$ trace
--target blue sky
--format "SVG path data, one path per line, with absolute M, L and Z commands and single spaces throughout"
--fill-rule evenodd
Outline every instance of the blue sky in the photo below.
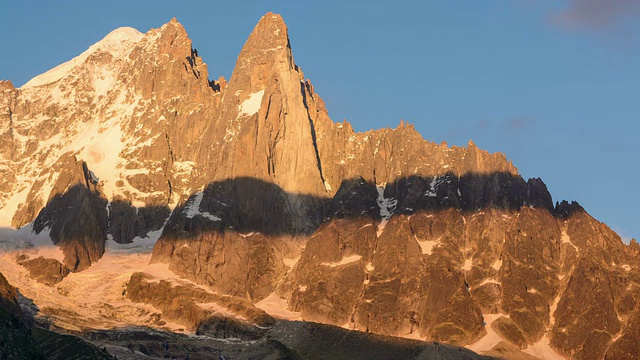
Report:
M 360 1 L 206 1 L 185 3 L 173 1 L 61 1 L 4 1 L 0 6 L 0 31 L 3 35 L 0 78 L 12 80 L 18 87 L 33 77 L 77 55 L 119 26 L 132 26 L 144 32 L 176 17 L 186 28 L 201 57 L 209 65 L 210 77 L 230 76 L 241 47 L 257 21 L 267 10 L 282 14 L 288 25 L 295 59 L 325 101 L 333 121 L 349 120 L 357 131 L 396 126 L 401 119 L 411 122 L 426 139 L 465 147 L 470 138 L 481 148 L 505 153 L 525 177 L 542 177 L 556 200 L 576 200 L 600 221 L 604 221 L 624 238 L 640 237 L 640 51 L 640 0 L 552 0 L 368 1 L 364 7 Z

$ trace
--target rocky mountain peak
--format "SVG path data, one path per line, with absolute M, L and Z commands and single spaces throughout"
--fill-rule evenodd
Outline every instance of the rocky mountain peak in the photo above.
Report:
M 285 23 L 281 16 L 273 13 L 268 13 L 262 17 L 249 36 L 238 57 L 230 82 L 249 85 L 245 90 L 254 93 L 263 90 L 268 81 L 271 80 L 267 73 L 270 69 L 277 68 L 282 70 L 295 68 L 288 36 L 288 31 Z
M 157 40 L 159 44 L 162 44 L 158 51 L 167 50 L 172 47 L 175 48 L 184 48 L 188 46 L 187 50 L 191 50 L 191 42 L 185 29 L 181 23 L 180 24 L 175 17 L 157 29 L 153 29 L 149 31 L 148 36 L 151 39 Z

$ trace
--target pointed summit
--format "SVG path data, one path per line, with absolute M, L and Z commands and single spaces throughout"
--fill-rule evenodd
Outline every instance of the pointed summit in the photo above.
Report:
M 223 161 L 234 165 L 217 170 L 216 175 L 225 178 L 252 177 L 277 184 L 284 191 L 321 196 L 326 192 L 317 144 L 318 119 L 329 127 L 329 120 L 321 100 L 316 94 L 300 69 L 294 62 L 288 36 L 288 30 L 281 16 L 268 12 L 259 21 L 249 36 L 238 57 L 234 71 L 224 92 L 219 115 L 220 122 L 226 125 L 222 142 L 229 143 L 232 138 L 241 143 L 252 144 L 250 156 L 246 150 L 238 151 L 230 149 Z
M 294 69 L 295 67 L 288 36 L 288 31 L 285 23 L 283 19 L 280 15 L 272 13 L 266 13 L 259 21 L 249 36 L 238 57 L 230 82 L 242 82 L 244 77 L 251 74 L 256 75 L 256 72 L 265 67 L 270 68 L 276 67 L 283 68 Z M 263 84 L 254 82 L 257 76 L 252 76 L 252 92 L 261 90 Z
M 287 27 L 281 15 L 268 12 L 259 21 L 250 35 L 243 50 L 247 48 L 248 45 L 258 50 L 265 51 L 286 48 L 290 48 L 289 44 L 288 31 Z

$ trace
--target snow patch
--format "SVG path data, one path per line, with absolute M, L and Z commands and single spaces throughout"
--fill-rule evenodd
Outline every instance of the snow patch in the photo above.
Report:
M 350 255 L 352 256 L 343 257 L 340 262 L 325 262 L 320 265 L 334 267 L 340 266 L 355 262 L 360 260 L 363 257 L 360 255 Z
M 288 259 L 290 258 L 284 258 L 283 261 L 284 264 L 291 269 L 296 265 L 300 258 L 300 256 L 297 256 L 299 257 Z
M 384 198 L 384 192 L 386 184 L 377 185 L 377 190 L 378 194 L 377 203 L 379 207 L 380 216 L 383 218 L 378 226 L 377 236 L 380 237 L 389 220 L 393 214 L 396 208 L 397 204 L 397 200 L 393 198 Z
M 204 195 L 203 191 L 198 191 L 200 192 L 195 193 L 193 197 L 187 201 L 187 203 L 184 208 L 183 212 L 186 218 L 192 218 L 197 215 L 202 216 L 213 221 L 220 221 L 222 219 L 207 212 L 205 212 L 200 210 L 200 205 Z
M 435 176 L 431 181 L 429 189 L 426 191 L 425 195 L 429 197 L 436 197 L 437 195 L 437 187 L 442 183 L 444 179 L 440 178 L 439 176 Z
M 430 255 L 433 253 L 433 249 L 441 245 L 440 237 L 435 240 L 426 240 L 422 241 L 418 239 L 416 235 L 414 233 L 414 237 L 420 246 L 422 251 L 422 254 Z
M 250 94 L 248 99 L 245 100 L 240 106 L 240 114 L 250 116 L 258 112 L 260 108 L 262 100 L 264 93 L 264 89 L 255 93 Z
M 550 307 L 549 312 L 550 319 L 549 324 L 547 329 L 549 330 L 553 329 L 553 328 L 555 324 L 555 317 L 554 315 L 558 305 L 561 298 L 561 294 L 558 294 L 554 300 L 554 301 Z
M 203 310 L 207 310 L 217 314 L 219 314 L 227 318 L 231 318 L 240 320 L 247 321 L 247 318 L 230 310 L 229 308 L 221 306 L 219 304 L 211 302 L 212 303 L 197 303 L 197 306 L 203 309 Z
M 567 243 L 574 247 L 574 249 L 578 252 L 579 252 L 579 248 L 574 244 L 572 243 L 570 238 L 568 234 L 567 233 L 567 226 L 565 225 L 562 231 L 561 236 L 561 241 L 563 244 Z
M 288 308 L 287 300 L 280 297 L 274 293 L 271 293 L 270 295 L 258 302 L 253 305 L 264 311 L 271 316 L 275 318 L 290 320 L 302 320 L 301 313 L 297 312 L 290 311 Z
M 472 259 L 466 259 L 464 265 L 462 266 L 462 270 L 468 271 L 471 270 L 472 266 Z
M 494 284 L 501 285 L 501 282 L 500 282 L 493 278 L 489 278 L 482 281 L 477 287 L 477 288 L 481 287 L 486 284 Z
M 536 357 L 540 359 L 551 360 L 565 360 L 565 358 L 560 355 L 556 352 L 550 347 L 550 341 L 545 334 L 539 341 L 534 344 L 527 347 L 523 352 Z
M 325 191 L 331 192 L 332 190 L 332 188 L 329 183 L 325 180 L 324 183 Z
M 467 348 L 477 353 L 482 352 L 489 351 L 501 341 L 505 340 L 492 329 L 491 324 L 497 319 L 506 315 L 500 314 L 483 314 L 485 325 L 485 329 L 488 333 L 480 339 L 474 343 L 467 346 Z
M 97 179 L 99 177 L 105 180 L 104 189 L 107 196 L 112 196 L 116 190 L 116 170 L 121 161 L 120 153 L 124 147 L 122 140 L 122 132 L 119 124 L 110 127 L 101 132 L 97 128 L 100 121 L 95 121 L 85 134 L 87 135 L 87 143 L 82 144 L 83 149 L 78 158 L 85 160 L 90 171 L 92 171 Z
M 500 270 L 502 266 L 502 260 L 496 260 L 492 265 L 491 267 L 496 270 Z
M 157 241 L 161 235 L 164 227 L 164 226 L 158 230 L 148 232 L 144 238 L 138 237 L 133 238 L 131 243 L 124 244 L 120 244 L 114 241 L 110 233 L 107 240 L 105 243 L 105 253 L 120 254 L 130 254 L 151 253 Z
M 105 68 L 101 68 L 93 74 L 94 78 L 92 80 L 93 87 L 97 97 L 105 96 L 113 86 L 116 81 L 116 77 L 109 70 Z
M 31 185 L 29 185 L 20 190 L 11 197 L 7 201 L 6 205 L 0 209 L 0 227 L 5 228 L 11 228 L 12 219 L 18 208 L 21 204 L 25 203 L 31 187 Z M 21 184 L 23 181 L 16 181 L 17 184 Z

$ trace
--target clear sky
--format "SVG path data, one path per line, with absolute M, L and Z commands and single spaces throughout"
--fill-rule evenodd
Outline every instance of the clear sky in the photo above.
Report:
M 604 221 L 626 239 L 640 236 L 640 0 L 574 0 L 344 1 L 57 1 L 3 1 L 0 5 L 0 79 L 11 79 L 16 86 L 75 56 L 119 26 L 132 26 L 143 32 L 162 25 L 175 17 L 184 25 L 203 60 L 209 65 L 210 78 L 229 78 L 242 45 L 260 17 L 269 10 L 283 15 L 288 26 L 295 60 L 323 98 L 334 121 L 349 120 L 358 131 L 397 125 L 401 119 L 411 122 L 426 139 L 465 147 L 470 138 L 480 147 L 493 152 L 504 152 L 525 177 L 542 177 L 555 200 L 576 200 L 600 221 Z

